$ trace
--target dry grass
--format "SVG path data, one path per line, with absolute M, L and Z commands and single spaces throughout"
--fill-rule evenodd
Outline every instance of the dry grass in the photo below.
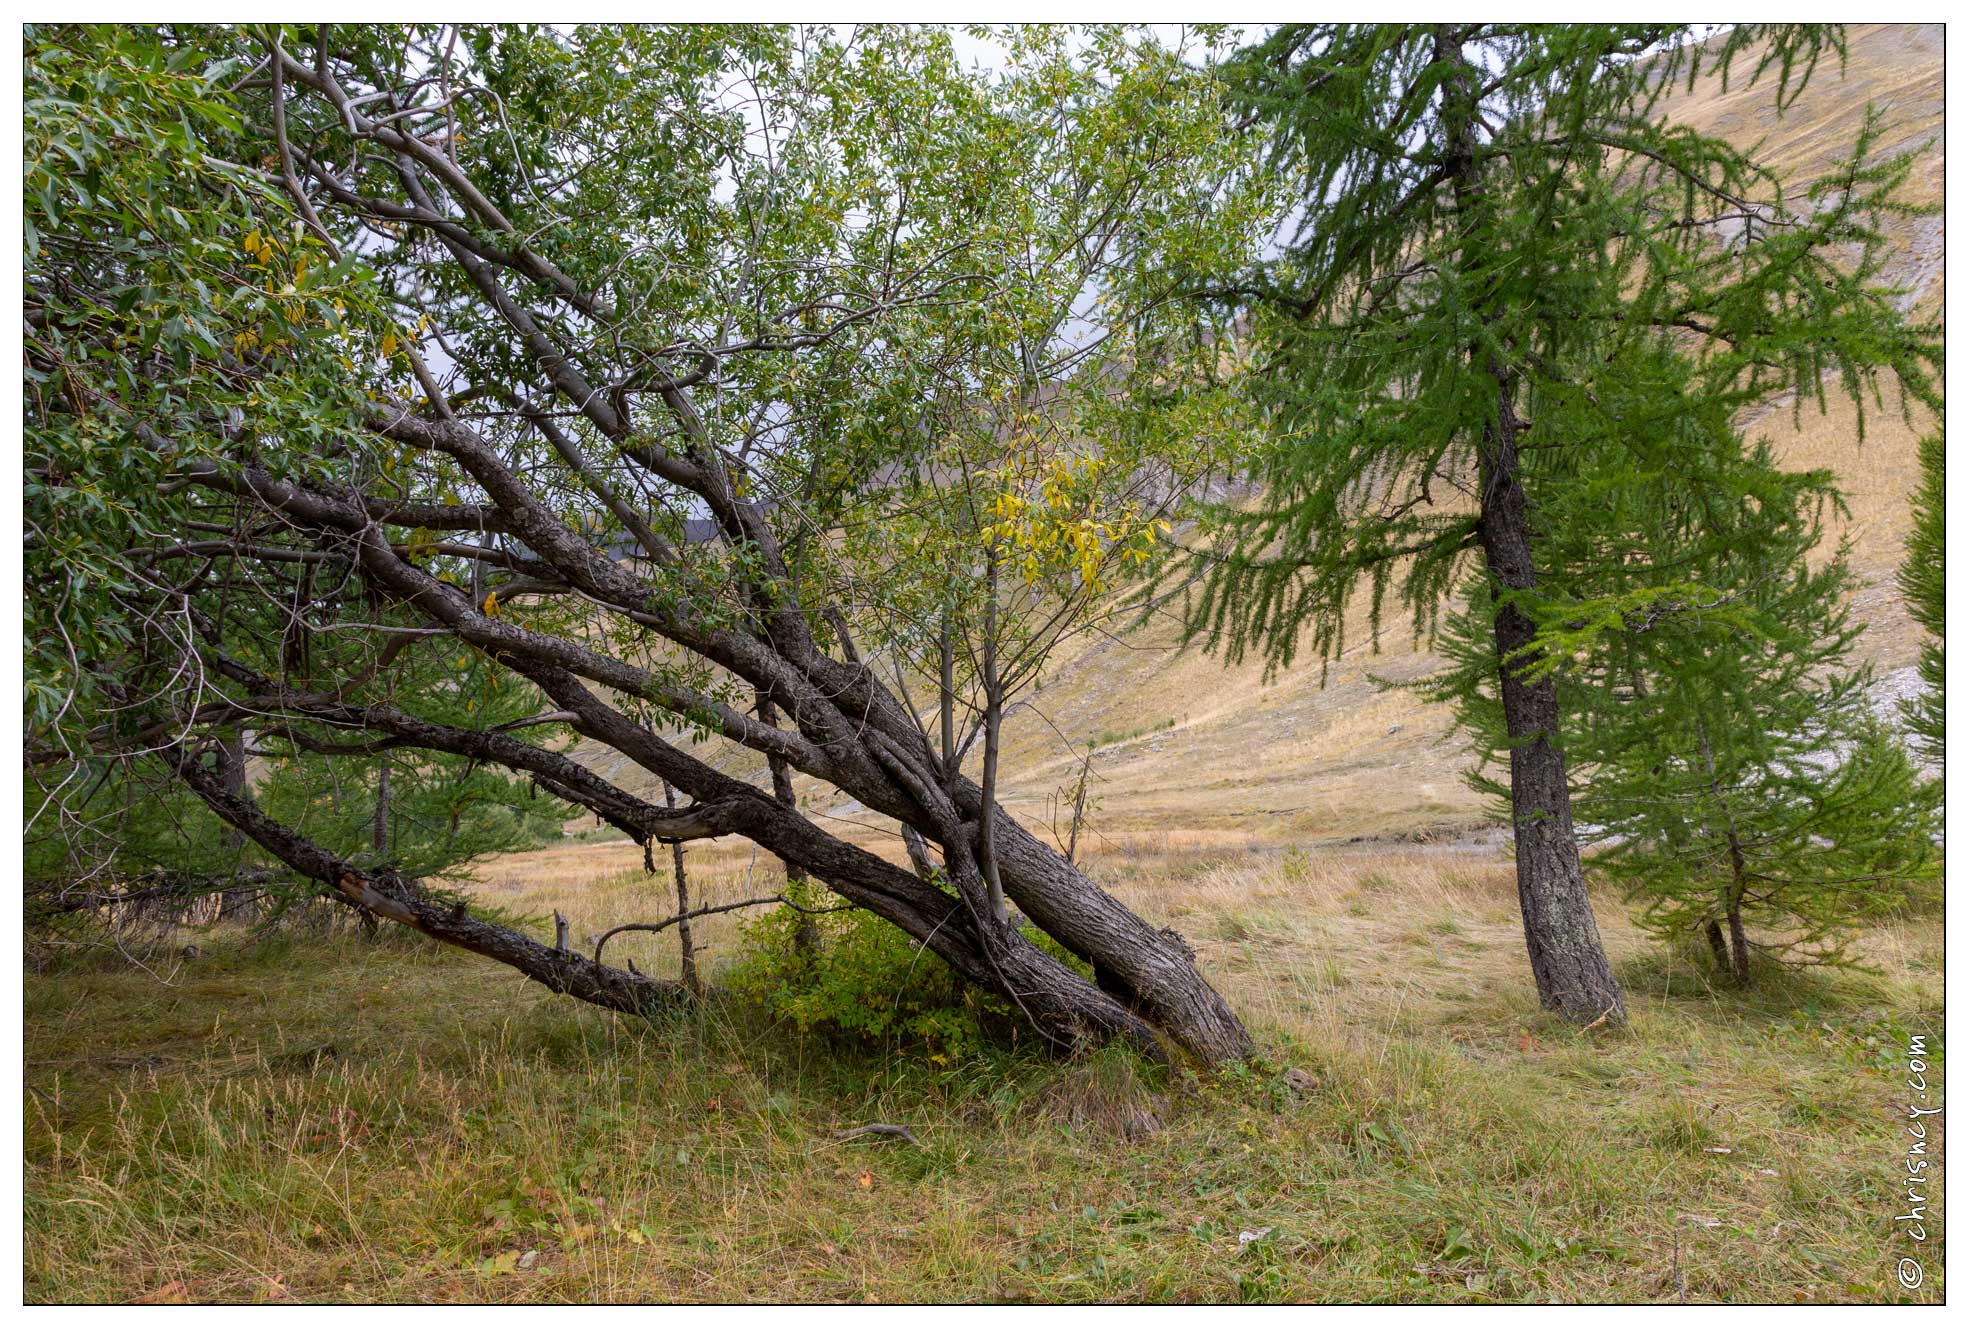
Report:
M 1111 1052 L 1066 1069 L 1014 1051 L 941 1066 L 914 1049 L 831 1047 L 724 1004 L 648 1027 L 574 1006 L 475 958 L 412 944 L 215 942 L 165 985 L 129 969 L 82 963 L 27 979 L 25 1285 L 30 1300 L 1475 1300 L 1873 1300 L 1891 1297 L 1901 1052 L 1910 1031 L 1942 1044 L 1940 920 L 1924 916 L 1879 925 L 1864 940 L 1878 974 L 1806 975 L 1745 997 L 1709 989 L 1698 967 L 1649 945 L 1610 896 L 1599 901 L 1604 936 L 1634 1000 L 1630 1030 L 1588 1037 L 1544 1017 L 1531 993 L 1507 861 L 1466 843 L 1344 846 L 1355 837 L 1452 838 L 1482 822 L 1443 711 L 1373 684 L 1433 667 L 1398 631 L 1375 656 L 1361 633 L 1326 683 L 1309 667 L 1276 678 L 1175 651 L 1168 624 L 1077 642 L 1007 728 L 1008 805 L 1040 831 L 1086 740 L 1102 738 L 1089 868 L 1146 917 L 1181 930 L 1278 1064 L 1318 1073 L 1321 1089 L 1301 1099 L 1270 1069 L 1209 1081 L 1161 1074 Z M 1891 102 L 1892 145 L 1940 127 L 1939 29 L 1860 28 L 1845 81 L 1828 71 L 1797 114 L 1774 123 L 1765 95 L 1698 90 L 1683 116 L 1744 140 L 1763 136 L 1796 179 L 1825 168 L 1869 97 Z M 1833 466 L 1851 492 L 1865 650 L 1889 670 L 1911 663 L 1917 642 L 1891 581 L 1906 530 L 1915 430 L 1880 418 L 1859 451 L 1849 414 L 1760 421 L 1793 464 Z M 484 898 L 523 914 L 569 913 L 577 941 L 617 922 L 668 915 L 675 897 L 626 841 L 571 843 L 481 866 Z M 716 903 L 776 888 L 777 863 L 719 841 L 690 847 L 695 898 Z M 1910 224 L 1900 260 L 1920 310 L 1940 307 L 1940 233 Z M 900 860 L 852 806 L 803 781 L 804 805 Z M 924 1145 L 832 1142 L 835 1129 L 874 1120 L 908 1123 Z M 674 940 L 629 935 L 610 947 L 651 972 L 675 973 Z M 714 973 L 738 952 L 741 920 L 727 915 L 698 924 Z M 1939 196 L 1940 152 L 1929 153 L 1918 186 Z M 1941 1298 L 1939 1242 L 1921 1296 Z
M 1542 1015 L 1529 988 L 1507 861 L 1493 851 L 1364 848 L 1307 854 L 1247 841 L 1158 857 L 1141 844 L 1098 857 L 1093 868 L 1137 909 L 1184 932 L 1275 1061 L 1317 1073 L 1321 1088 L 1302 1099 L 1271 1069 L 1200 1081 L 1107 1052 L 1066 1068 L 1015 1051 L 937 1065 L 917 1049 L 832 1047 L 723 1004 L 645 1027 L 555 999 L 476 959 L 411 943 L 213 943 L 166 988 L 136 971 L 87 965 L 29 978 L 26 1023 L 26 1286 L 29 1299 L 618 1300 L 1875 1300 L 1891 1296 L 1899 1054 L 1911 1030 L 1940 1045 L 1940 923 L 1926 916 L 1879 927 L 1866 940 L 1881 973 L 1790 980 L 1749 998 L 1709 990 L 1697 969 L 1653 950 L 1603 897 L 1606 938 L 1635 1000 L 1629 1032 L 1585 1036 Z M 527 887 L 487 885 L 508 907 L 574 906 L 578 929 L 660 908 L 667 881 L 621 871 L 609 845 L 532 855 Z M 741 890 L 744 856 L 703 853 L 696 867 L 708 898 Z M 873 1120 L 906 1123 L 923 1144 L 833 1142 L 835 1130 Z M 704 928 L 715 968 L 735 953 L 730 922 Z

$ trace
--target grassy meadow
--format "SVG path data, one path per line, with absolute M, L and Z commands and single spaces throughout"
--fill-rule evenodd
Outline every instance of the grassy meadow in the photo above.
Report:
M 1508 854 L 1462 777 L 1467 760 L 1445 710 L 1382 684 L 1418 679 L 1440 663 L 1396 621 L 1377 649 L 1363 629 L 1328 672 L 1312 661 L 1277 676 L 1181 650 L 1167 619 L 1075 638 L 1007 722 L 1004 805 L 1044 834 L 1092 744 L 1094 808 L 1084 846 L 1094 876 L 1144 917 L 1180 931 L 1265 1048 L 1265 1064 L 1207 1079 L 1107 1050 L 1064 1064 L 1032 1046 L 950 1058 L 907 1043 L 830 1043 L 723 998 L 645 1024 L 557 998 L 495 964 L 410 937 L 204 931 L 156 937 L 131 960 L 111 949 L 30 947 L 24 1011 L 25 1291 L 28 1301 L 1049 1301 L 1866 1302 L 1896 1299 L 1908 1037 L 1926 1036 L 1932 1077 L 1944 1067 L 1940 905 L 1874 922 L 1860 940 L 1870 970 L 1774 974 L 1752 994 L 1711 988 L 1703 960 L 1666 951 L 1636 928 L 1614 882 L 1596 885 L 1599 923 L 1632 1007 L 1627 1028 L 1579 1031 L 1538 1009 Z M 1790 118 L 1773 120 L 1768 89 L 1677 93 L 1677 115 L 1768 150 L 1800 180 L 1828 167 L 1869 99 L 1888 109 L 1887 148 L 1916 147 L 1941 130 L 1940 27 L 1855 27 L 1846 77 L 1827 70 Z M 1862 445 L 1848 407 L 1797 415 L 1783 402 L 1758 424 L 1792 466 L 1832 466 L 1848 487 L 1863 653 L 1889 675 L 1913 666 L 1920 640 L 1895 587 L 1923 422 L 1874 417 Z M 568 915 L 575 946 L 613 924 L 675 912 L 667 861 L 647 875 L 636 845 L 590 835 L 477 865 L 477 895 L 552 936 L 552 911 Z M 690 846 L 693 900 L 718 903 L 776 890 L 778 862 L 732 841 Z M 1940 218 L 1908 219 L 1895 275 L 1923 313 L 1942 300 Z M 802 778 L 802 809 L 901 861 L 863 808 Z M 712 980 L 742 955 L 744 914 L 695 923 Z M 675 975 L 674 935 L 614 939 L 608 958 Z M 1943 1299 L 1940 1203 L 1934 1204 L 1918 1301 Z M 647 790 L 621 756 L 589 745 L 579 754 L 604 777 Z M 1915 182 L 1940 200 L 1941 152 L 1928 151 Z M 916 1140 L 836 1135 L 878 1121 L 908 1128 Z M 727 756 L 730 774 L 763 780 L 763 761 Z
M 1876 974 L 1800 974 L 1746 997 L 1710 989 L 1699 965 L 1662 953 L 1602 894 L 1601 922 L 1634 1007 L 1628 1031 L 1582 1033 L 1541 1014 L 1526 971 L 1509 861 L 1494 848 L 1384 845 L 1299 852 L 1264 843 L 1145 836 L 1100 850 L 1092 867 L 1135 908 L 1182 931 L 1263 1041 L 1271 1064 L 1217 1080 L 1163 1071 L 1111 1050 L 1065 1065 L 1017 1048 L 951 1061 L 905 1046 L 832 1046 L 726 1002 L 643 1025 L 551 996 L 487 962 L 409 939 L 198 936 L 195 958 L 161 941 L 150 975 L 112 958 L 64 957 L 27 979 L 26 1288 L 30 1301 L 304 1300 L 1831 1301 L 1891 1299 L 1906 1035 L 1941 1043 L 1941 921 L 1927 914 L 1882 923 L 1865 940 Z M 664 910 L 669 877 L 646 877 L 628 845 L 573 845 L 492 865 L 484 898 L 523 912 L 570 911 L 576 935 Z M 714 900 L 775 879 L 777 866 L 717 845 L 691 855 L 696 888 Z M 738 924 L 726 915 L 699 925 L 714 973 L 735 954 Z M 623 952 L 651 971 L 675 972 L 674 941 L 629 936 Z M 906 1126 L 918 1142 L 835 1134 L 873 1121 Z M 1938 1245 L 1920 1297 L 1942 1295 Z

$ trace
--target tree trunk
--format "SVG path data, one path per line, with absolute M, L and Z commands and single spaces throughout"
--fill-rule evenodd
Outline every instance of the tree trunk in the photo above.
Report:
M 1091 744 L 1088 753 L 1083 760 L 1074 791 L 1068 839 L 1064 855 L 1068 865 L 1076 864 L 1077 844 L 1086 808 L 1093 752 Z
M 1471 368 L 1486 370 L 1496 385 L 1496 419 L 1486 423 L 1479 449 L 1479 534 L 1498 602 L 1494 624 L 1502 704 L 1511 748 L 1511 797 L 1518 885 L 1528 951 L 1541 1003 L 1580 1023 L 1626 1019 L 1622 993 L 1609 967 L 1587 894 L 1572 822 L 1564 752 L 1557 744 L 1559 713 L 1555 680 L 1527 681 L 1520 672 L 1535 661 L 1520 654 L 1534 639 L 1535 624 L 1503 595 L 1537 586 L 1531 513 L 1518 470 L 1516 417 L 1511 371 L 1484 342 L 1470 343 Z M 1479 115 L 1477 83 L 1482 73 L 1462 52 L 1462 38 L 1452 25 L 1442 24 L 1435 34 L 1435 59 L 1449 69 L 1444 83 L 1445 169 L 1461 212 L 1473 212 L 1482 203 L 1483 187 L 1474 159 Z
M 1731 959 L 1721 926 L 1715 919 L 1709 919 L 1704 926 L 1704 934 L 1710 949 L 1714 964 L 1719 973 L 1727 973 L 1731 971 Z
M 379 863 L 387 860 L 390 843 L 390 765 L 386 757 L 379 766 L 372 832 L 372 842 L 373 850 Z
M 1002 926 L 1008 921 L 1004 891 L 996 850 L 994 826 L 997 812 L 996 792 L 1003 709 L 1003 696 L 998 673 L 996 629 L 997 551 L 995 543 L 987 554 L 986 594 L 982 648 L 982 680 L 985 704 L 982 791 L 979 806 L 977 860 L 986 890 L 987 916 L 993 926 Z
M 1728 913 L 1731 972 L 1738 985 L 1746 988 L 1751 984 L 1750 954 L 1740 906 L 1733 903 Z
M 1223 997 L 1202 977 L 1193 948 L 1173 929 L 1155 929 L 1002 811 L 997 819 L 997 845 L 1007 896 L 1041 929 L 1095 967 L 1100 989 L 1119 998 L 1160 1027 L 1199 1060 L 1212 1065 L 1248 1060 L 1255 1051 L 1250 1035 Z
M 680 973 L 684 986 L 695 995 L 702 994 L 691 927 L 690 906 L 685 868 L 683 842 L 674 839 L 671 844 L 679 920 L 678 925 L 680 944 Z M 663 784 L 665 806 L 674 809 L 676 805 L 673 786 L 666 780 Z
M 797 796 L 793 783 L 791 767 L 784 758 L 774 754 L 768 754 L 768 769 L 775 798 L 789 809 L 798 809 Z M 811 915 L 795 909 L 793 941 L 796 954 L 811 962 L 818 955 L 818 931 Z M 787 897 L 797 906 L 812 907 L 814 903 L 807 873 L 796 864 L 782 858 Z M 772 727 L 778 724 L 777 709 L 766 694 L 760 693 L 757 700 L 757 712 L 762 723 Z
M 1742 918 L 1742 903 L 1746 890 L 1747 860 L 1734 821 L 1729 799 L 1718 773 L 1706 723 L 1698 723 L 1697 733 L 1709 780 L 1709 785 L 1721 814 L 1731 867 L 1731 878 L 1724 895 L 1726 917 L 1729 924 L 1731 972 L 1739 987 L 1747 987 L 1750 982 L 1749 949 Z
M 1517 876 L 1527 947 L 1541 1003 L 1578 1022 L 1625 1018 L 1624 997 L 1607 960 L 1587 893 L 1573 829 L 1565 755 L 1558 743 L 1559 709 L 1555 679 L 1526 680 L 1521 672 L 1535 661 L 1523 654 L 1535 638 L 1535 624 L 1503 595 L 1536 587 L 1529 508 L 1516 468 L 1516 419 L 1508 384 L 1500 379 L 1497 423 L 1488 427 L 1481 476 L 1480 536 L 1498 599 L 1494 628 L 1502 705 L 1510 744 L 1511 798 Z
M 241 730 L 233 730 L 222 739 L 218 747 L 219 777 L 227 791 L 236 795 L 245 792 L 244 734 Z M 217 915 L 218 922 L 251 922 L 257 913 L 258 891 L 251 887 L 230 886 L 221 890 Z M 228 827 L 222 841 L 233 861 L 229 869 L 236 875 L 240 868 L 240 855 L 246 843 L 245 838 L 237 829 Z
M 304 837 L 266 816 L 247 795 L 228 792 L 214 775 L 174 746 L 161 753 L 174 770 L 221 818 L 306 877 L 322 883 L 335 898 L 455 946 L 495 959 L 553 990 L 610 1009 L 641 1015 L 673 1000 L 682 993 L 681 985 L 613 969 L 573 952 L 556 949 L 516 931 L 472 917 L 463 906 L 445 908 L 388 870 L 369 874 L 323 850 Z

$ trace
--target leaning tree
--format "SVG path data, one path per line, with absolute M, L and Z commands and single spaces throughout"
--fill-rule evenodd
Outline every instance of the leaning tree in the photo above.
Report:
M 603 1007 L 641 1011 L 676 986 L 557 949 L 422 894 L 381 856 L 334 852 L 259 800 L 214 754 L 240 731 L 272 755 L 463 762 L 510 772 L 647 843 L 736 834 L 895 926 L 1062 1044 L 1111 1036 L 1220 1063 L 1249 1055 L 1251 1040 L 1180 936 L 1142 920 L 998 808 L 964 763 L 1028 663 L 1089 613 L 1113 569 L 1136 557 L 1234 414 L 1216 377 L 1222 339 L 1179 294 L 1183 272 L 1226 262 L 1250 221 L 1212 83 L 1177 51 L 1125 32 L 1007 34 L 998 71 L 963 68 L 946 33 L 903 29 L 445 27 L 39 30 L 30 34 L 27 309 L 29 575 L 44 586 L 29 663 L 30 761 L 79 763 L 103 752 L 168 770 L 229 825 L 322 890 Z M 895 865 L 799 810 L 794 772 L 831 786 L 904 828 L 914 865 Z M 1000 897 L 1101 976 L 1091 983 L 1016 926 Z M 474 710 L 487 678 L 526 689 L 532 705 Z M 637 778 L 606 778 L 586 753 L 627 757 Z M 687 796 L 674 808 L 647 794 L 663 783 Z
M 1557 680 L 1543 664 L 1539 625 L 1572 610 L 1546 577 L 1546 540 L 1572 500 L 1551 481 L 1588 473 L 1646 483 L 1612 379 L 1639 349 L 1677 348 L 1678 379 L 1662 391 L 1740 410 L 1789 391 L 1798 405 L 1822 403 L 1830 386 L 1864 405 L 1885 401 L 1893 379 L 1933 407 L 1939 329 L 1905 323 L 1881 280 L 1882 218 L 1896 213 L 1909 155 L 1881 152 L 1872 115 L 1840 170 L 1792 190 L 1758 155 L 1673 122 L 1665 97 L 1703 74 L 1768 84 L 1781 111 L 1842 39 L 1826 28 L 1740 26 L 1705 46 L 1686 25 L 1288 24 L 1241 53 L 1226 74 L 1233 115 L 1266 139 L 1266 165 L 1294 195 L 1276 251 L 1211 289 L 1247 315 L 1274 442 L 1250 466 L 1264 499 L 1222 513 L 1223 540 L 1197 552 L 1190 629 L 1236 656 L 1255 649 L 1283 668 L 1305 642 L 1329 659 L 1338 654 L 1355 593 L 1367 588 L 1375 632 L 1389 591 L 1410 606 L 1420 636 L 1459 592 L 1482 607 L 1505 731 L 1519 892 L 1528 952 L 1542 1003 L 1582 1022 L 1621 1016 L 1622 995 L 1599 938 L 1575 840 Z M 1632 582 L 1635 607 L 1675 589 Z M 1579 454 L 1579 467 L 1540 465 L 1558 450 Z

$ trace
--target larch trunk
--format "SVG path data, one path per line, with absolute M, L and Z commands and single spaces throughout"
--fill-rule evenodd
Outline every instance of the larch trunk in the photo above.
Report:
M 1498 597 L 1494 627 L 1501 699 L 1510 746 L 1511 801 L 1517 877 L 1527 948 L 1541 1003 L 1578 1022 L 1625 1018 L 1624 996 L 1607 960 L 1587 892 L 1573 826 L 1565 754 L 1559 743 L 1559 703 L 1554 678 L 1525 679 L 1536 628 L 1530 618 L 1504 595 L 1537 586 L 1529 508 L 1517 471 L 1515 419 L 1508 384 L 1500 381 L 1498 423 L 1488 430 L 1479 534 Z

